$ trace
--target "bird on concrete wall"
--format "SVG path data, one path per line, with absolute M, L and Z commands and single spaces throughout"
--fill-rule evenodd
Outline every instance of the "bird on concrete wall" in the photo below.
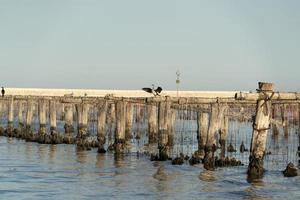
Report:
M 4 87 L 3 86 L 1 91 L 2 97 L 4 97 L 5 93 Z
M 162 91 L 162 89 L 159 85 L 155 90 L 154 88 L 154 84 L 152 84 L 152 88 L 142 88 L 142 90 L 144 90 L 146 92 L 151 93 L 155 96 L 159 96 Z

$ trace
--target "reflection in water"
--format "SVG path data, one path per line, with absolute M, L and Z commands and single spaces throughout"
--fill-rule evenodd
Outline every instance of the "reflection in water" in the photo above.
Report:
M 249 195 L 249 199 L 254 200 L 268 200 L 272 199 L 272 198 L 265 196 L 257 194 L 256 190 L 254 189 L 256 189 L 255 184 L 251 185 L 250 187 L 246 188 L 245 192 L 247 195 L 248 197 Z
M 26 159 L 31 160 L 32 158 L 32 147 L 33 143 L 27 142 L 23 144 L 25 145 L 25 151 Z
M 169 181 L 168 176 L 163 165 L 159 167 L 156 172 L 153 176 L 154 179 L 158 180 L 157 184 L 155 185 L 158 192 L 163 193 L 168 191 L 169 189 L 168 187 L 170 179 Z
M 48 147 L 48 145 L 38 145 L 37 151 L 38 155 L 38 159 L 40 160 L 44 160 L 45 158 L 46 150 Z
M 214 171 L 205 170 L 201 172 L 199 176 L 199 179 L 206 182 L 214 182 L 216 181 L 216 177 L 215 176 Z
M 124 158 L 124 154 L 114 154 L 114 165 L 116 168 L 120 168 L 124 166 L 125 164 Z
M 104 166 L 105 158 L 105 154 L 100 154 L 102 153 L 96 155 L 96 165 L 95 166 L 99 168 L 103 168 Z
M 50 145 L 49 152 L 49 159 L 52 163 L 56 158 L 57 145 Z
M 153 178 L 157 179 L 155 180 L 163 181 L 167 181 L 168 177 L 166 173 L 163 165 L 159 167 L 156 172 L 153 176 Z
M 82 164 L 83 164 L 87 163 L 88 157 L 88 151 L 84 151 L 77 149 L 76 150 L 77 161 Z

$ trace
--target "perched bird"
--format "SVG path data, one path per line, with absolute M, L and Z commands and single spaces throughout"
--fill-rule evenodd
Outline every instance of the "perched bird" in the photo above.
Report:
M 2 97 L 4 97 L 5 93 L 4 87 L 3 86 L 1 91 Z
M 154 85 L 152 85 L 153 87 L 151 88 L 142 88 L 142 90 L 144 90 L 146 92 L 151 93 L 155 96 L 159 96 L 160 92 L 161 94 L 162 88 L 161 87 L 157 87 L 155 90 L 154 88 Z

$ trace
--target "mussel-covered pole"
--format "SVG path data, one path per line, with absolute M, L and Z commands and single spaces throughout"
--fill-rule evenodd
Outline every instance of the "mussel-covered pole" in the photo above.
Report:
M 198 154 L 202 159 L 204 156 L 204 152 L 205 146 L 207 139 L 208 130 L 209 120 L 209 115 L 208 113 L 204 113 L 198 112 L 197 115 L 197 130 L 198 148 Z
M 40 125 L 38 135 L 38 142 L 40 143 L 44 143 L 46 138 L 45 135 L 46 137 L 46 101 L 44 99 L 40 99 L 42 100 L 39 100 L 38 105 L 39 123 Z
M 32 131 L 31 128 L 32 120 L 33 116 L 34 102 L 32 100 L 28 100 L 27 102 L 27 106 L 26 121 L 25 140 L 30 141 L 34 140 L 34 136 Z
M 22 133 L 24 129 L 24 123 L 23 112 L 24 108 L 23 105 L 23 101 L 20 100 L 18 103 L 18 128 L 16 130 L 16 137 L 19 138 L 20 138 Z
M 211 110 L 210 121 L 208 130 L 207 141 L 205 147 L 204 166 L 205 169 L 210 170 L 214 170 L 215 166 L 215 159 L 214 154 L 216 150 L 216 139 L 220 131 L 221 123 L 224 116 L 224 114 L 226 107 L 225 105 L 221 105 L 217 103 L 215 103 L 211 105 Z
M 57 131 L 57 124 L 56 119 L 57 121 L 56 115 L 57 117 L 56 112 L 56 101 L 52 100 L 50 100 L 49 107 L 49 112 L 50 124 L 50 128 L 51 142 L 52 144 L 56 144 L 61 143 L 61 140 Z
M 78 123 L 77 143 L 77 146 L 81 148 L 88 149 L 89 149 L 89 146 L 87 141 L 88 131 L 87 122 L 88 124 L 88 117 L 89 105 L 85 103 L 80 103 L 82 104 L 77 104 L 76 107 Z
M 11 137 L 13 136 L 14 122 L 13 124 L 14 116 L 14 99 L 12 96 L 9 100 L 8 111 L 8 122 L 6 132 L 7 136 Z
M 280 110 L 281 108 L 281 114 L 282 122 L 284 131 L 284 135 L 287 139 L 288 135 L 288 125 L 289 127 L 288 123 L 290 122 L 288 122 L 287 111 L 288 113 L 287 108 L 288 108 L 286 104 L 282 104 L 284 105 L 281 105 Z
M 106 114 L 108 106 L 108 105 L 107 101 L 104 101 L 98 105 L 97 128 L 97 137 L 99 145 L 98 148 L 98 153 L 105 153 L 106 151 L 104 147 L 106 140 Z
M 148 130 L 149 144 L 155 143 L 157 142 L 158 134 L 157 114 L 157 107 L 153 105 L 147 105 L 148 123 Z
M 170 116 L 168 118 L 168 144 L 169 146 L 173 146 L 173 143 L 176 126 L 176 110 L 172 109 L 170 109 Z
M 298 145 L 299 143 L 298 150 L 298 159 L 299 157 L 298 164 L 299 168 L 300 166 L 300 104 L 298 104 L 298 129 L 299 127 L 298 134 Z
M 115 152 L 117 154 L 124 153 L 125 147 L 125 127 L 126 117 L 125 112 L 126 114 L 126 109 L 125 102 L 121 100 L 120 100 L 115 103 L 116 108 L 116 120 L 115 139 L 115 144 L 114 142 Z
M 163 101 L 159 103 L 159 108 L 158 123 L 159 129 L 158 136 L 158 140 L 159 160 L 163 161 L 168 159 L 169 155 L 168 154 L 168 139 L 169 135 L 168 131 L 168 120 L 169 120 L 171 103 L 170 103 L 167 98 L 166 101 Z
M 64 106 L 64 111 L 65 111 L 64 115 L 65 125 L 64 124 L 65 133 L 64 142 L 68 144 L 74 143 L 73 142 L 73 135 L 74 131 L 73 120 L 73 105 L 71 104 L 67 104 L 65 105 Z
M 225 158 L 226 144 L 226 140 L 228 132 L 229 125 L 229 121 L 228 116 L 224 116 L 222 119 L 221 123 L 220 136 L 219 143 L 221 147 L 220 158 L 223 159 Z
M 126 105 L 126 123 L 125 134 L 125 138 L 126 140 L 130 140 L 132 137 L 132 132 L 133 116 L 133 104 L 128 102 Z
M 250 153 L 248 171 L 248 178 L 253 179 L 262 178 L 264 170 L 263 165 L 263 161 L 265 153 L 266 147 L 267 137 L 267 133 L 270 127 L 271 110 L 271 100 L 273 93 L 273 83 L 265 83 L 259 82 L 259 93 L 263 94 L 263 98 L 257 99 L 256 114 L 255 119 L 253 123 L 253 129 L 252 136 Z

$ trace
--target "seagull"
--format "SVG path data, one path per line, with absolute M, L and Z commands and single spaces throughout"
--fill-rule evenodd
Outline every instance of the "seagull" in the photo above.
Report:
M 159 85 L 155 90 L 154 88 L 154 84 L 152 84 L 152 88 L 142 88 L 142 90 L 144 90 L 146 92 L 151 93 L 155 96 L 159 96 L 162 90 L 162 89 Z
M 5 93 L 4 87 L 3 86 L 1 91 L 2 97 L 4 97 Z

